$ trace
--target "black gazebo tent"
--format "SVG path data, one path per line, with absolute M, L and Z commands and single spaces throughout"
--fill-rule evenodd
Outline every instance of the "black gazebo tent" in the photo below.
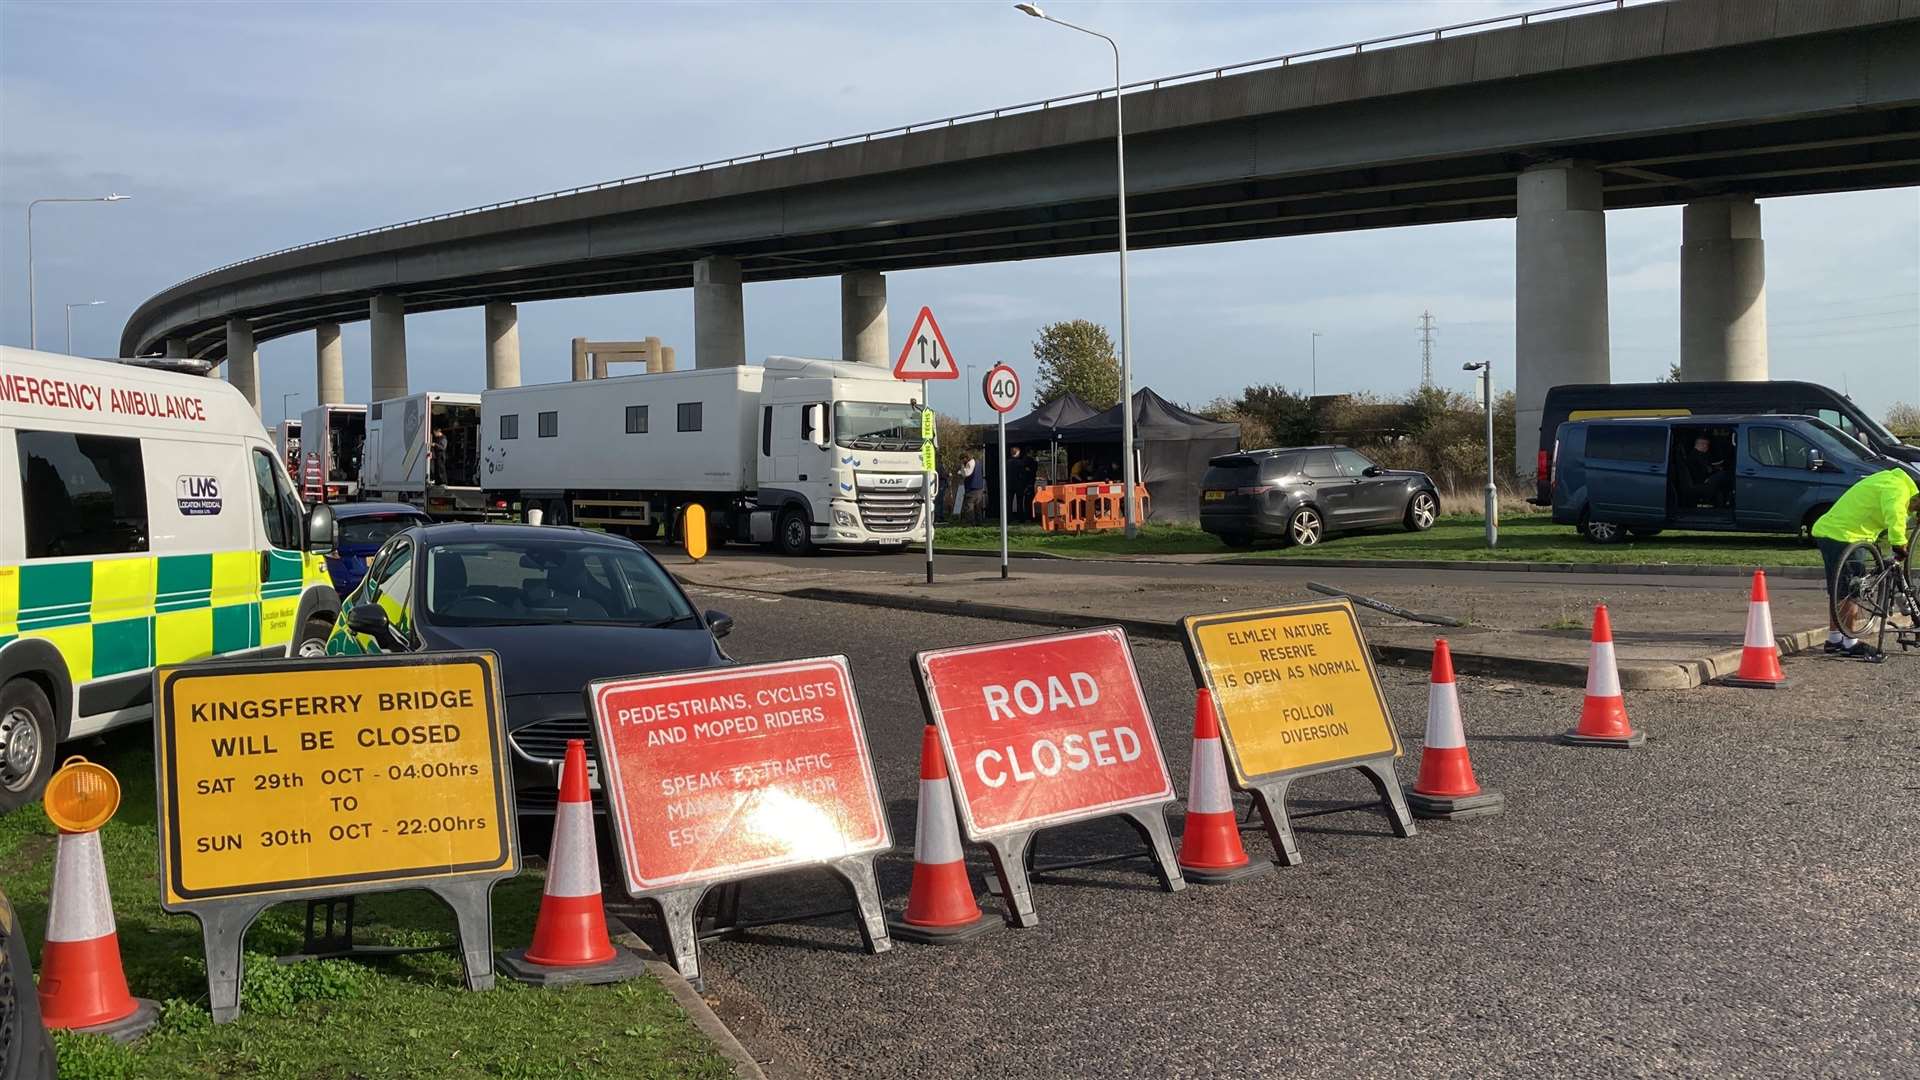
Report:
M 1134 433 L 1139 452 L 1139 475 L 1152 500 L 1152 519 L 1162 521 L 1189 521 L 1197 519 L 1200 482 L 1209 458 L 1239 449 L 1239 424 L 1212 420 L 1171 404 L 1147 387 L 1135 392 L 1133 403 Z M 1119 405 L 1059 430 L 1058 439 L 1067 447 L 1070 460 L 1089 459 L 1098 479 L 1119 479 L 1122 416 Z

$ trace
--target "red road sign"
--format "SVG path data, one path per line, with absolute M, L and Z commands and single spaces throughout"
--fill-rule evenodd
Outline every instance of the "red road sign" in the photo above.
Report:
M 923 693 L 938 731 L 959 798 L 963 823 L 970 839 L 1060 824 L 1170 800 L 1174 794 L 1123 630 L 1104 627 L 1049 636 L 924 652 L 915 657 Z
M 692 673 L 598 681 L 586 690 L 605 770 L 604 784 L 631 894 L 701 885 L 888 849 L 891 840 L 845 658 L 830 657 Z
M 983 378 L 982 392 L 988 406 L 998 413 L 1005 414 L 1011 412 L 1019 403 L 1021 386 L 1017 372 L 1002 362 L 991 367 Z
M 894 378 L 906 380 L 941 380 L 958 378 L 959 371 L 930 308 L 922 306 L 893 368 Z

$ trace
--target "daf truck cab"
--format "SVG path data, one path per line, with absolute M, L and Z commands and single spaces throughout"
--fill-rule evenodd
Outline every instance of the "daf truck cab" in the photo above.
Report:
M 481 394 L 481 485 L 488 498 L 540 513 L 545 523 L 599 526 L 640 539 L 678 535 L 686 507 L 699 503 L 707 512 L 709 541 L 756 542 L 798 555 L 817 546 L 899 548 L 918 535 L 925 495 L 920 467 L 921 389 L 877 367 L 840 361 L 774 356 L 764 364 L 643 374 L 490 390 Z

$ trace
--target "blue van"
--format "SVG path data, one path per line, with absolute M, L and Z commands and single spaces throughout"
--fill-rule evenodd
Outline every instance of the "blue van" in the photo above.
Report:
M 1554 523 L 1573 525 L 1591 541 L 1607 544 L 1668 529 L 1803 533 L 1857 480 L 1901 463 L 1879 456 L 1829 423 L 1809 416 L 1744 415 L 1567 421 L 1559 426 L 1551 450 L 1549 486 Z

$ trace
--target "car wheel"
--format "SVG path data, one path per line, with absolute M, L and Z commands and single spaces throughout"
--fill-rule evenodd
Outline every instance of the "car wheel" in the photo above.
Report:
M 1589 541 L 1599 544 L 1611 544 L 1620 542 L 1626 538 L 1627 532 L 1622 526 L 1609 522 L 1587 521 L 1582 524 L 1582 533 Z
M 1291 545 L 1304 547 L 1317 545 L 1323 537 L 1324 523 L 1317 510 L 1311 507 L 1300 507 L 1288 519 L 1286 538 Z
M 809 523 L 805 514 L 797 508 L 787 510 L 781 515 L 776 532 L 776 545 L 781 554 L 792 556 L 806 555 L 813 550 Z
M 38 799 L 53 768 L 57 740 L 52 706 L 41 686 L 25 678 L 16 678 L 0 688 L 0 812 L 11 811 Z
M 1404 518 L 1404 526 L 1409 531 L 1417 532 L 1429 530 L 1437 520 L 1437 501 L 1431 493 L 1422 491 L 1415 494 L 1409 503 Z
M 324 657 L 327 652 L 327 645 L 332 633 L 334 621 L 320 616 L 309 620 L 290 652 L 293 657 L 310 659 Z
M 1253 542 L 1253 537 L 1246 533 L 1219 533 L 1219 538 L 1226 547 L 1241 548 L 1249 547 Z

